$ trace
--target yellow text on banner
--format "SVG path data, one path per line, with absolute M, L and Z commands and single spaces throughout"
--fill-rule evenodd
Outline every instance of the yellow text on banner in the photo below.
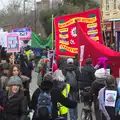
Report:
M 96 20 L 96 17 L 91 18 L 77 17 L 75 18 L 73 18 L 69 20 L 64 23 L 58 23 L 58 28 L 64 28 L 69 26 L 73 24 L 77 21 L 78 22 L 88 23 L 92 23 L 96 22 L 97 18 Z
M 64 49 L 69 52 L 74 53 L 78 53 L 78 48 L 75 48 L 69 47 L 65 45 L 60 45 L 59 47 L 60 49 Z

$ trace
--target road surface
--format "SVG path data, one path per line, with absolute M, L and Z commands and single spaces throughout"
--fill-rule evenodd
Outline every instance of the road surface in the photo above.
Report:
M 36 90 L 37 86 L 37 73 L 33 71 L 32 76 L 32 81 L 30 85 L 30 94 L 32 97 L 33 92 Z M 78 104 L 78 120 L 80 120 L 81 109 L 83 108 L 83 104 Z M 93 120 L 95 120 L 94 111 L 93 113 Z

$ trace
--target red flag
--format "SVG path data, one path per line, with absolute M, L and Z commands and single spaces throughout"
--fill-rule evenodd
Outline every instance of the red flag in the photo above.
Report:
M 77 36 L 78 34 L 79 44 L 80 46 L 83 45 L 85 46 L 84 56 L 84 60 L 90 56 L 91 56 L 94 66 L 97 62 L 97 59 L 100 57 L 107 57 L 108 59 L 108 64 L 112 67 L 113 73 L 114 76 L 117 77 L 119 76 L 120 60 L 120 53 L 114 51 L 104 45 L 100 43 L 98 43 L 92 40 L 86 35 L 82 29 L 79 24 L 76 24 L 77 28 Z

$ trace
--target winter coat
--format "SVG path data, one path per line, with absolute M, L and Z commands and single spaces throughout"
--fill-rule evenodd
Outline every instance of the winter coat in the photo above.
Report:
M 6 90 L 7 83 L 9 79 L 8 76 L 3 74 L 0 78 L 0 81 L 1 89 Z
M 102 113 L 102 120 L 108 120 L 110 118 L 110 120 L 120 120 L 120 116 L 117 116 L 115 115 L 115 107 L 106 107 L 106 106 L 104 106 L 104 101 L 101 101 L 102 99 L 105 99 L 105 92 L 106 90 L 114 90 L 114 91 L 117 91 L 117 98 L 116 98 L 116 102 L 118 99 L 119 98 L 118 89 L 116 86 L 106 87 L 101 89 L 99 93 L 99 97 L 98 98 L 99 98 L 99 102 L 101 103 L 99 105 L 100 105 L 100 109 L 105 111 L 103 111 L 104 112 L 104 114 Z M 104 93 L 103 93 L 103 96 L 101 96 L 102 94 L 100 93 L 101 91 L 102 90 Z M 102 107 L 101 107 L 101 104 L 102 104 Z M 106 109 L 103 109 L 103 107 Z M 101 97 L 103 97 L 101 98 Z M 105 116 L 107 116 L 105 117 Z M 108 118 L 106 119 L 106 118 Z M 104 90 L 104 91 L 103 90 Z
M 64 97 L 61 92 L 62 88 L 63 89 L 61 85 L 60 89 L 61 87 L 61 90 L 55 87 L 53 88 L 52 89 L 50 93 L 51 93 L 52 107 L 52 120 L 55 120 L 58 116 L 58 110 L 57 103 L 59 102 L 63 105 L 69 108 L 75 108 L 77 106 L 77 102 L 69 100 L 69 99 Z M 43 87 L 42 85 L 40 90 L 40 88 L 36 89 L 36 90 L 33 95 L 31 105 L 32 105 L 32 109 L 36 110 L 34 109 L 36 109 L 38 97 L 42 89 L 42 91 L 49 91 L 51 89 L 51 85 L 48 85 L 47 83 L 47 87 L 44 83 Z M 34 117 L 33 120 L 35 120 Z
M 24 93 L 21 91 L 11 97 L 9 99 L 8 92 L 7 92 L 5 96 L 4 107 L 4 114 L 5 120 L 26 120 L 27 116 L 27 109 L 26 98 L 24 97 Z
M 85 84 L 87 85 L 82 87 L 92 86 L 90 85 L 94 82 L 95 78 L 95 75 L 94 77 L 95 70 L 93 66 L 91 65 L 87 65 L 85 66 L 81 69 L 81 71 L 80 82 Z

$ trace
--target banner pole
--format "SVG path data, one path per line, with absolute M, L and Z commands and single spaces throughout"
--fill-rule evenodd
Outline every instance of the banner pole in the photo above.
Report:
M 52 13 L 52 51 L 54 48 L 54 15 Z

